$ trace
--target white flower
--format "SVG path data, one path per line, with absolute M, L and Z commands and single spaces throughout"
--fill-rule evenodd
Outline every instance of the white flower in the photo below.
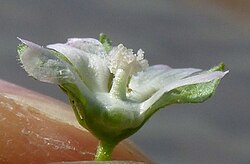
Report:
M 174 103 L 190 103 L 206 101 L 214 92 L 219 81 L 227 72 L 219 71 L 223 68 L 222 64 L 209 71 L 203 71 L 193 68 L 174 69 L 164 65 L 160 65 L 148 66 L 148 62 L 144 57 L 144 53 L 141 49 L 136 53 L 120 44 L 116 47 L 109 47 L 112 49 L 107 52 L 103 44 L 97 40 L 89 38 L 74 38 L 69 40 L 64 44 L 59 43 L 49 45 L 45 48 L 28 41 L 20 39 L 23 44 L 19 46 L 18 50 L 20 60 L 28 74 L 41 81 L 57 84 L 69 97 L 78 120 L 81 125 L 88 129 L 101 140 L 118 142 L 132 134 L 140 128 L 151 115 L 161 108 Z

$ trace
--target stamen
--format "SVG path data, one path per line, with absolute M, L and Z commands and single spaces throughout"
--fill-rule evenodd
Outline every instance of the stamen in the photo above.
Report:
M 132 49 L 128 49 L 121 44 L 117 45 L 119 46 L 113 48 L 110 52 L 107 57 L 107 61 L 110 72 L 114 74 L 115 76 L 113 80 L 113 83 L 110 91 L 111 95 L 121 99 L 126 99 L 126 97 L 127 85 L 130 77 L 134 74 L 148 67 L 148 62 L 144 57 L 144 53 L 141 49 L 139 50 L 138 50 L 137 54 L 134 54 Z
M 140 48 L 137 53 L 138 54 L 134 54 L 132 49 L 128 49 L 124 46 L 121 44 L 120 44 L 116 47 L 114 47 L 108 55 L 107 58 L 108 67 L 109 67 L 111 73 L 115 74 L 118 69 L 122 69 L 125 70 L 130 69 L 129 73 L 132 74 L 141 71 L 147 67 L 148 67 L 148 62 L 145 58 L 144 60 L 144 53 Z

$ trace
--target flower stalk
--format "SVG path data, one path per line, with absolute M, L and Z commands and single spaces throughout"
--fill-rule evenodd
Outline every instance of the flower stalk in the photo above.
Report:
M 97 151 L 95 157 L 95 161 L 107 161 L 111 159 L 111 155 L 113 150 L 116 145 L 116 144 L 107 143 L 102 141 L 100 141 L 98 147 L 97 146 Z

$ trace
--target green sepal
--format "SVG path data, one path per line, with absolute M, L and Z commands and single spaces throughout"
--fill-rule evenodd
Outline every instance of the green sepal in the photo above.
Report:
M 107 53 L 110 52 L 111 48 L 112 48 L 111 45 L 111 41 L 104 33 L 100 33 L 99 40 L 103 45 Z
M 100 103 L 96 102 L 91 103 L 88 99 L 88 101 L 83 97 L 82 97 L 80 92 L 78 88 L 75 84 L 69 83 L 63 83 L 65 84 L 60 84 L 59 86 L 62 90 L 68 97 L 78 122 L 81 126 L 88 130 L 93 134 L 100 140 L 107 143 L 116 145 L 118 143 L 129 136 L 133 133 L 134 129 L 127 129 L 123 130 L 116 127 L 118 125 L 116 124 L 121 124 L 121 118 L 123 118 L 123 114 L 118 111 L 108 112 L 103 109 L 99 104 Z
M 86 105 L 86 100 L 82 97 L 80 92 L 75 84 L 70 83 L 67 83 L 59 85 L 60 89 L 67 95 L 70 103 L 77 119 L 78 123 L 83 127 L 87 129 L 88 129 L 88 126 L 86 124 L 85 108 L 84 105 Z
M 19 56 L 19 60 L 21 60 L 21 56 L 24 52 L 27 47 L 28 49 L 28 46 L 26 44 L 22 43 L 20 44 L 18 44 L 17 48 L 17 52 Z
M 195 103 L 201 103 L 213 96 L 220 81 L 220 79 L 216 79 L 209 82 L 200 83 L 196 84 L 188 85 L 176 88 L 169 92 L 164 94 L 152 107 L 150 108 L 155 110 L 148 110 L 153 113 L 147 113 L 148 118 L 150 116 L 159 109 L 167 106 L 172 104 L 176 104 Z M 224 71 L 224 65 L 225 64 L 221 63 L 220 64 L 214 67 L 207 71 L 213 72 L 216 71 Z

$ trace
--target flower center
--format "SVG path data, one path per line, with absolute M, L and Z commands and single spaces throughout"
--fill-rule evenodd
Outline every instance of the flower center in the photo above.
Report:
M 129 81 L 129 78 L 134 74 L 143 70 L 147 67 L 148 67 L 148 62 L 144 57 L 144 53 L 140 48 L 136 54 L 134 54 L 132 49 L 128 49 L 121 44 L 117 45 L 119 46 L 113 48 L 108 55 L 106 59 L 107 59 L 108 67 L 109 68 L 111 73 L 114 74 L 114 77 L 112 86 L 110 91 L 111 95 L 121 99 L 126 99 L 127 85 Z
M 128 68 L 130 74 L 133 74 L 142 70 L 148 66 L 148 62 L 145 58 L 144 60 L 144 53 L 140 48 L 137 53 L 138 54 L 134 54 L 132 49 L 128 49 L 124 46 L 121 44 L 120 44 L 116 47 L 114 47 L 108 55 L 108 66 L 110 70 L 111 73 L 116 74 L 116 71 L 119 69 L 127 70 Z

